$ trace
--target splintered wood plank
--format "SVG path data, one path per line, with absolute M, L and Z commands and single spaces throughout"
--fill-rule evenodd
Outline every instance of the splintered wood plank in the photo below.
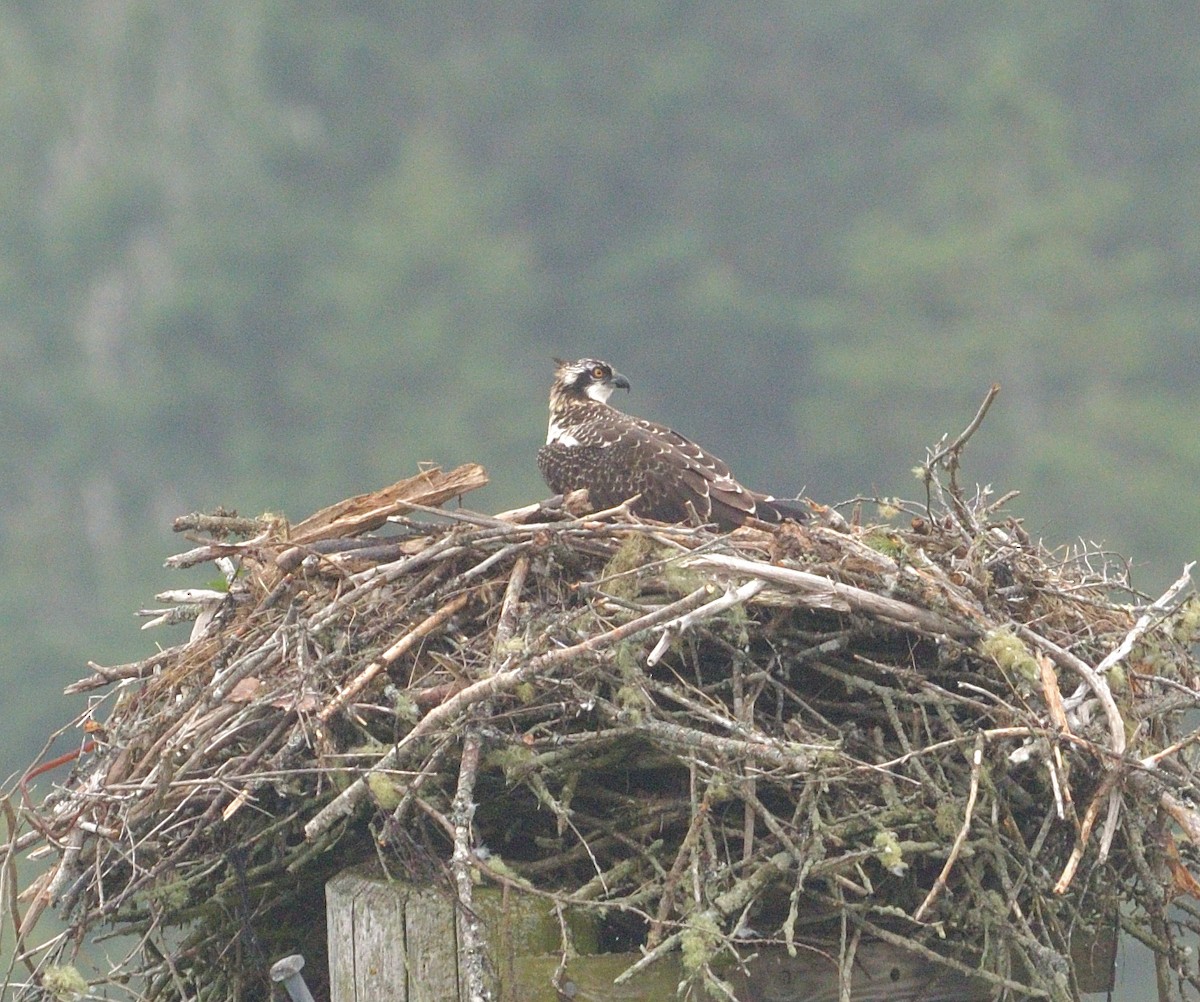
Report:
M 317 512 L 291 528 L 289 539 L 294 544 L 310 543 L 318 540 L 357 535 L 381 527 L 389 517 L 410 510 L 408 502 L 426 506 L 436 506 L 488 484 L 488 476 L 480 464 L 468 463 L 446 473 L 436 466 L 388 487 L 344 500 Z

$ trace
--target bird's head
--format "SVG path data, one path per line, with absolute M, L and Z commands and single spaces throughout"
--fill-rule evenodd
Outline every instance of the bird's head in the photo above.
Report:
M 556 360 L 556 376 L 551 398 L 583 399 L 587 398 L 600 403 L 605 403 L 617 387 L 629 391 L 630 384 L 627 378 L 615 371 L 609 363 L 597 359 L 586 358 L 574 361 Z

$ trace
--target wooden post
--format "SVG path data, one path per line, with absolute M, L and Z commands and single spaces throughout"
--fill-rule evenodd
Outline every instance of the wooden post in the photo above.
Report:
M 329 881 L 326 890 L 332 1002 L 365 1002 L 372 999 L 399 1002 L 451 1002 L 458 999 L 457 953 L 453 910 L 444 894 L 399 883 L 392 883 L 362 871 L 348 870 Z
M 387 880 L 375 866 L 349 868 L 326 884 L 331 1002 L 465 1002 L 459 965 L 459 932 L 450 888 L 420 887 Z M 550 981 L 560 964 L 560 928 L 556 917 L 545 898 L 480 886 L 475 891 L 476 909 L 488 932 L 489 958 L 498 983 L 493 986 L 500 1002 L 561 1002 Z M 944 968 L 890 943 L 863 940 L 856 950 L 850 997 L 852 1002 L 987 1002 L 994 990 L 984 981 Z M 577 955 L 566 964 L 564 985 L 572 1002 L 656 1002 L 674 998 L 683 975 L 678 955 L 669 955 L 619 986 L 612 981 L 642 957 L 639 953 L 598 954 L 597 919 L 577 912 L 568 916 Z M 747 971 L 731 970 L 725 975 L 742 1002 L 838 1002 L 840 996 L 836 946 L 823 950 L 801 947 L 793 958 L 781 947 L 762 947 Z

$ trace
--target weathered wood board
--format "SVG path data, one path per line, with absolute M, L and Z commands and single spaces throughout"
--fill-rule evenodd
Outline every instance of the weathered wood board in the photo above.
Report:
M 327 923 L 329 939 L 331 1002 L 466 1002 L 459 964 L 459 931 L 454 902 L 447 889 L 390 882 L 370 866 L 344 871 L 327 884 Z M 545 898 L 481 887 L 476 892 L 476 910 L 488 930 L 489 958 L 497 978 L 496 991 L 501 1002 L 561 1002 L 551 980 L 560 966 L 560 925 Z M 983 981 L 930 962 L 901 947 L 878 941 L 864 941 L 858 947 L 852 973 L 851 1002 L 984 1002 L 993 996 L 993 988 Z M 595 922 L 576 913 L 567 918 L 576 955 L 569 960 L 560 980 L 573 1002 L 656 1002 L 674 998 L 683 974 L 677 955 L 670 955 L 619 985 L 613 980 L 641 958 L 639 953 L 598 953 Z M 829 951 L 802 947 L 793 958 L 783 948 L 765 947 L 747 968 L 724 973 L 741 1002 L 838 1002 L 840 989 L 838 966 Z

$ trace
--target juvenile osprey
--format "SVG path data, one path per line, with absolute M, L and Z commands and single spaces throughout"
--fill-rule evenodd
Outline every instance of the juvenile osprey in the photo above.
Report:
M 770 522 L 807 519 L 808 513 L 800 502 L 781 500 L 746 489 L 733 476 L 725 463 L 688 439 L 663 425 L 626 415 L 606 402 L 615 388 L 630 389 L 629 381 L 604 361 L 588 358 L 570 362 L 556 359 L 556 376 L 550 393 L 547 443 L 538 452 L 538 466 L 547 484 L 558 494 L 587 487 L 591 504 L 598 509 L 611 507 L 640 494 L 632 509 L 641 516 L 667 522 L 686 522 L 694 512 L 701 520 L 728 530 L 752 518 Z

